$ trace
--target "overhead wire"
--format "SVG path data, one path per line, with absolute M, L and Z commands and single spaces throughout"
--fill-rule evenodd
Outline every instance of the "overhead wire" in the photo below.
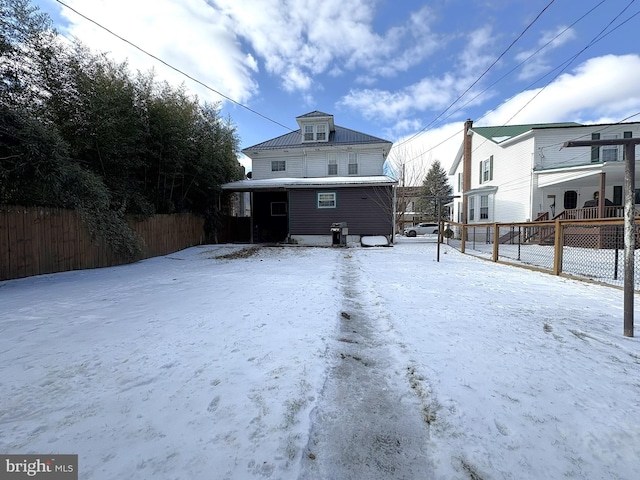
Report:
M 281 123 L 234 99 L 229 96 L 224 94 L 180 69 L 142 48 L 94 20 L 83 14 L 60 0 L 54 0 L 59 4 L 100 28 L 148 56 L 205 88 L 206 89 L 218 95 L 236 105 L 260 117 L 285 129 L 291 132 L 297 131 Z
M 397 145 L 398 147 L 412 140 L 420 135 L 432 125 L 449 110 L 473 88 L 508 52 L 524 35 L 537 21 L 549 7 L 553 4 L 555 0 L 551 0 L 538 14 L 525 28 L 510 44 L 484 71 L 480 76 L 473 81 L 469 87 L 465 90 L 446 108 L 428 124 L 420 130 L 410 137 L 404 140 Z
M 617 19 L 635 2 L 635 0 L 631 0 L 623 10 L 606 25 L 586 46 L 561 65 L 564 65 L 560 71 L 540 89 L 520 108 L 503 124 L 500 128 L 505 126 L 532 102 L 555 80 L 583 53 L 589 48 L 602 39 L 604 33 L 611 25 Z M 619 24 L 613 31 L 620 27 L 623 24 Z M 474 151 L 482 145 L 481 143 Z M 558 69 L 557 68 L 552 71 L 552 72 Z
M 550 80 L 547 83 L 541 90 L 524 105 L 506 122 L 501 126 L 504 126 L 527 106 L 553 81 L 563 72 L 567 69 L 576 58 L 588 49 L 640 14 L 640 11 L 635 13 L 612 29 L 606 33 L 606 31 L 636 0 L 631 0 L 627 6 L 615 17 L 609 23 L 604 29 L 600 32 L 580 51 L 549 72 L 537 79 L 523 90 L 527 90 L 562 67 L 562 70 Z M 537 50 L 525 60 L 521 62 L 500 78 L 461 107 L 461 108 L 467 105 L 487 90 L 513 72 L 520 66 L 538 53 L 559 36 L 584 18 L 605 2 L 607 0 L 602 0 L 577 20 L 542 47 Z M 406 163 L 416 160 L 451 138 L 451 137 L 411 158 Z M 492 112 L 494 110 L 489 110 L 475 121 L 480 120 Z M 448 118 L 461 109 L 458 109 L 445 118 Z M 461 134 L 463 130 L 461 129 L 456 134 Z

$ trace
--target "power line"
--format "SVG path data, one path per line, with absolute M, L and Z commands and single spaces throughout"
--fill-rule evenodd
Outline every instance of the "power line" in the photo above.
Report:
M 249 111 L 254 114 L 287 130 L 295 133 L 296 131 L 261 113 L 241 103 L 213 88 L 203 82 L 145 50 L 132 42 L 110 30 L 106 27 L 59 0 L 54 0 L 59 4 L 68 9 L 112 35 L 150 57 L 198 84 L 224 98 L 236 105 Z
M 530 104 L 555 80 L 584 52 L 607 35 L 617 29 L 629 20 L 637 15 L 637 13 L 610 31 L 605 34 L 606 30 L 628 9 L 635 0 L 631 0 L 623 10 L 619 13 L 581 50 L 551 72 L 556 70 L 562 66 L 559 72 L 541 88 L 499 128 L 504 127 Z M 483 145 L 487 140 L 486 140 L 479 145 L 473 150 L 475 151 Z M 488 112 L 480 118 L 485 116 L 490 112 Z M 550 74 L 546 74 L 543 78 Z
M 397 145 L 399 146 L 412 140 L 424 132 L 449 110 L 463 97 L 495 66 L 500 60 L 522 37 L 554 2 L 556 0 L 551 0 L 538 14 L 516 38 L 511 43 L 485 70 L 482 74 L 443 111 L 428 124 L 420 130 L 410 137 L 404 140 Z
M 562 67 L 562 70 L 548 82 L 540 91 L 512 116 L 509 120 L 513 118 L 519 113 L 528 105 L 554 80 L 580 55 L 585 51 L 621 27 L 640 14 L 640 12 L 637 12 L 626 19 L 608 32 L 604 33 L 631 5 L 636 0 L 631 0 L 631 2 L 597 35 L 579 52 L 563 62 L 551 71 L 540 77 L 527 86 L 524 90 L 528 89 Z M 460 108 L 444 118 L 448 118 L 475 99 L 494 85 L 516 70 L 520 66 L 542 50 L 550 43 L 561 35 L 569 28 L 583 19 L 607 0 L 603 0 L 600 2 L 552 39 L 522 62 L 517 65 L 512 69 L 466 103 Z M 412 162 L 452 138 L 452 136 L 434 146 L 422 152 L 418 155 L 406 161 L 405 163 Z M 434 120 L 422 130 L 408 139 L 404 140 L 401 144 L 405 143 L 424 131 L 429 126 L 435 122 Z M 480 120 L 491 113 L 494 110 L 490 110 L 475 120 Z M 462 132 L 461 129 L 458 133 Z

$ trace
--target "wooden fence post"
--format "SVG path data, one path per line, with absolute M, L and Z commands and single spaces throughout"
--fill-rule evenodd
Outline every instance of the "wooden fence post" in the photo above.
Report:
M 555 222 L 554 249 L 554 258 L 553 275 L 559 275 L 562 271 L 562 265 L 563 243 L 563 225 L 558 218 Z

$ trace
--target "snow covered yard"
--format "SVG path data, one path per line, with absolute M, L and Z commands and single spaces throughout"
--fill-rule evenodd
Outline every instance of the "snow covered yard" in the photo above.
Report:
M 435 262 L 436 245 L 420 239 L 401 239 L 393 248 L 261 248 L 247 252 L 236 246 L 203 246 L 126 266 L 42 276 L 0 283 L 0 453 L 78 453 L 80 478 L 347 479 L 437 478 L 444 479 L 636 478 L 640 444 L 640 341 L 622 336 L 622 291 L 484 261 L 442 246 L 441 262 Z

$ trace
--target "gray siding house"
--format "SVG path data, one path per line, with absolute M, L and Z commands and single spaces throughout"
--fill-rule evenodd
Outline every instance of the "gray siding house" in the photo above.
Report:
M 223 190 L 234 192 L 249 192 L 251 209 L 251 242 L 283 242 L 307 245 L 331 245 L 337 242 L 359 243 L 364 236 L 383 236 L 392 242 L 393 230 L 395 180 L 383 174 L 383 166 L 392 145 L 389 141 L 335 125 L 333 115 L 315 111 L 295 118 L 300 129 L 244 149 L 243 153 L 252 160 L 252 178 L 223 185 Z M 346 230 L 340 230 L 340 240 L 331 230 L 332 225 L 337 223 L 346 224 Z

